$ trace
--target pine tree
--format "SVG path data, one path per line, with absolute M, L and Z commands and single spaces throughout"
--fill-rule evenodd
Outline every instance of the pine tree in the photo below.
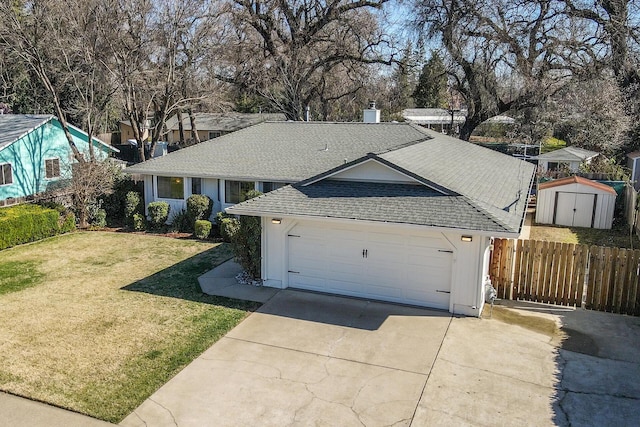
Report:
M 447 76 L 445 66 L 443 60 L 437 52 L 433 51 L 430 58 L 423 67 L 419 77 L 417 85 L 412 95 L 417 108 L 443 108 L 447 106 Z

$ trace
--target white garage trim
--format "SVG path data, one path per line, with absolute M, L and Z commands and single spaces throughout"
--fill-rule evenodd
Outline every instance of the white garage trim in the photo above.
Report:
M 418 236 L 393 232 L 380 227 L 353 226 L 348 227 L 312 222 L 299 222 L 287 233 L 288 249 L 287 283 L 289 287 L 423 306 L 448 310 L 450 306 L 451 281 L 454 249 L 441 234 L 435 233 Z
M 440 231 L 427 227 L 413 227 L 400 224 L 357 221 L 352 220 L 330 221 L 309 218 L 302 220 L 282 218 L 274 224 L 271 217 L 262 217 L 262 273 L 263 285 L 282 289 L 289 287 L 289 233 L 297 224 L 316 223 L 332 228 L 376 230 L 386 233 L 419 238 L 425 236 L 441 236 L 452 251 L 451 258 L 451 283 L 448 312 L 478 317 L 484 305 L 484 276 L 488 274 L 487 249 L 490 244 L 490 238 L 466 231 L 453 232 L 452 230 Z M 461 240 L 463 236 L 472 236 L 471 242 Z

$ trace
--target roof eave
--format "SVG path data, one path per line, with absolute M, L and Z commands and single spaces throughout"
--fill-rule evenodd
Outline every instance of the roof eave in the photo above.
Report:
M 257 211 L 249 209 L 238 208 L 238 204 L 225 209 L 226 212 L 233 215 L 265 217 L 284 218 L 301 220 L 318 219 L 334 222 L 345 222 L 377 225 L 384 224 L 424 229 L 426 228 L 441 231 L 467 233 L 489 237 L 508 238 L 517 238 L 521 232 L 510 231 L 506 230 L 502 231 L 492 231 L 469 228 L 462 228 L 434 226 L 401 222 L 368 220 L 362 219 L 334 217 L 315 215 L 287 214 L 277 212 L 261 211 Z

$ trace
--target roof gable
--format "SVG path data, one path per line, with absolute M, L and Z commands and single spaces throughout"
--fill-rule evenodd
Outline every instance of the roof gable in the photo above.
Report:
M 590 159 L 599 155 L 600 153 L 593 151 L 587 150 L 577 147 L 565 147 L 565 148 L 538 155 L 534 158 L 539 160 L 554 161 L 558 161 L 579 162 L 584 161 Z
M 370 157 L 358 163 L 344 168 L 343 168 L 324 178 L 329 179 L 347 181 L 376 182 L 381 183 L 408 183 L 415 184 L 419 182 L 415 179 L 387 165 L 381 163 Z
M 564 178 L 545 182 L 538 185 L 538 189 L 541 190 L 574 184 L 584 185 L 592 188 L 597 189 L 603 192 L 610 193 L 616 195 L 616 191 L 611 187 L 607 185 L 602 183 L 577 176 L 571 176 Z
M 393 183 L 412 184 L 419 184 L 424 185 L 442 194 L 454 195 L 450 191 L 426 179 L 385 160 L 373 153 L 369 153 L 367 156 L 350 163 L 338 167 L 304 181 L 299 184 L 306 186 L 320 181 L 325 179 L 332 180 L 363 182 Z
M 5 115 L 0 115 L 0 151 L 42 126 L 50 122 L 61 129 L 62 126 L 56 117 L 52 115 L 30 115 L 9 114 Z M 70 124 L 68 124 L 72 136 L 86 142 L 88 139 L 88 134 L 82 130 Z M 120 151 L 95 137 L 92 138 L 93 143 L 109 150 L 117 152 Z

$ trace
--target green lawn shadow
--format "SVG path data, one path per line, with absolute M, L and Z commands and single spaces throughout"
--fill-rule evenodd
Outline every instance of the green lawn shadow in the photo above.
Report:
M 145 293 L 159 296 L 175 298 L 196 302 L 221 306 L 248 311 L 254 311 L 262 304 L 254 302 L 232 299 L 224 297 L 214 296 L 203 293 L 198 282 L 198 277 L 233 257 L 229 244 L 222 244 L 186 259 L 160 271 L 121 288 L 122 290 Z

